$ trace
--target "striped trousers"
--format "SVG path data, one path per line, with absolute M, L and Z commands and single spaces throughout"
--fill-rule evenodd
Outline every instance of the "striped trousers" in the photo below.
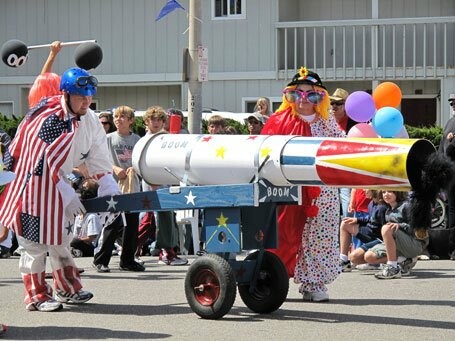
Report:
M 45 281 L 47 255 L 49 255 L 51 269 L 52 271 L 53 285 L 56 290 L 62 290 L 71 294 L 78 292 L 82 287 L 79 272 L 67 245 L 46 245 L 32 242 L 21 237 L 17 236 L 19 246 L 21 247 L 21 254 L 19 266 L 26 292 L 25 293 L 25 301 L 26 305 L 47 300 L 52 298 L 52 287 Z

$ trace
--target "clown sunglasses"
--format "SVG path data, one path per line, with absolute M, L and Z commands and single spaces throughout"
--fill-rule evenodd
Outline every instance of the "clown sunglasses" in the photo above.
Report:
M 76 86 L 81 87 L 85 87 L 89 85 L 95 87 L 98 85 L 98 81 L 96 77 L 92 76 L 81 76 L 76 79 Z
M 306 99 L 309 102 L 313 104 L 319 104 L 323 99 L 325 95 L 325 93 L 321 91 L 313 91 L 315 90 L 304 91 L 297 89 L 284 89 L 283 93 L 285 97 L 288 102 L 292 103 Z

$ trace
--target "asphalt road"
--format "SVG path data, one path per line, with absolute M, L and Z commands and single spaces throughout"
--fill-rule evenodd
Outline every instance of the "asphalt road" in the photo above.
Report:
M 92 291 L 96 297 L 84 305 L 66 305 L 62 311 L 50 313 L 26 311 L 23 302 L 23 287 L 18 268 L 18 257 L 0 260 L 0 323 L 8 325 L 8 330 L 0 339 L 11 340 L 142 340 L 163 339 L 186 340 L 406 340 L 455 340 L 455 262 L 442 260 L 434 261 L 419 261 L 411 277 L 394 280 L 376 280 L 371 272 L 358 272 L 344 273 L 329 287 L 330 303 L 308 303 L 302 301 L 297 285 L 291 282 L 288 297 L 280 309 L 271 314 L 258 315 L 249 310 L 238 296 L 230 312 L 221 319 L 213 321 L 199 318 L 190 308 L 184 295 L 184 279 L 188 266 L 173 267 L 157 265 L 157 257 L 145 257 L 147 269 L 142 273 L 125 272 L 115 269 L 118 265 L 118 257 L 113 258 L 111 263 L 112 273 L 98 274 L 91 266 L 91 258 L 76 259 L 77 265 L 86 269 L 82 276 L 85 289 Z

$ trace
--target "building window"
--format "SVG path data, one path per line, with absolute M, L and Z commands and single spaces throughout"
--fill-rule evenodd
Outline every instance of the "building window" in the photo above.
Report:
M 254 112 L 254 110 L 258 97 L 242 97 L 242 109 L 244 113 L 250 113 Z M 272 108 L 271 109 L 272 114 L 274 112 L 278 109 L 282 102 L 282 97 L 268 97 L 271 103 Z
M 213 0 L 212 4 L 213 10 L 213 18 L 218 19 L 245 19 L 246 15 L 245 14 L 246 9 L 245 8 L 245 1 L 239 0 Z

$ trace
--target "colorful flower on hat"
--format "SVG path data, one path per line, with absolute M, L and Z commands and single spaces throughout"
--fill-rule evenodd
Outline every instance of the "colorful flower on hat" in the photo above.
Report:
M 308 73 L 308 69 L 305 67 L 301 67 L 299 70 L 299 74 L 301 79 L 305 79 L 307 77 Z

